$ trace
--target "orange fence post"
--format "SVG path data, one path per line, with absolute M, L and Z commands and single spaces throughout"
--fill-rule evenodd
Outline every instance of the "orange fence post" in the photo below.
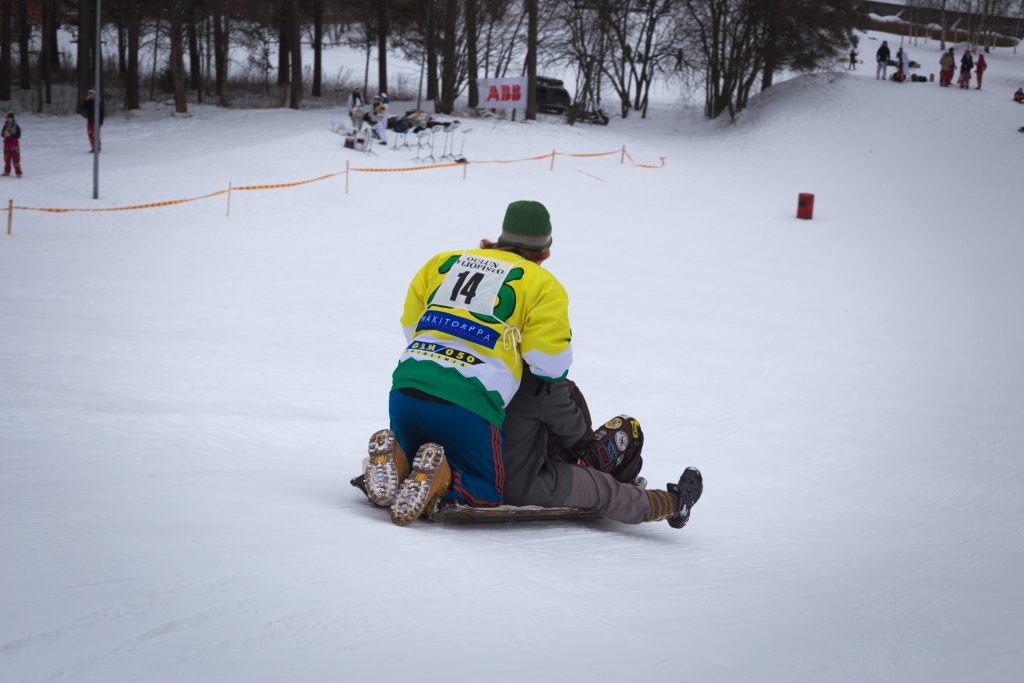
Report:
M 8 210 L 7 235 L 12 235 L 13 210 L 13 199 L 9 200 Z
M 227 192 L 226 218 L 230 216 L 231 196 L 232 184 L 229 180 L 229 186 Z
M 551 162 L 549 170 L 553 171 L 555 162 L 555 158 L 557 154 L 557 153 L 554 149 L 551 154 Z
M 620 161 L 620 165 L 624 164 L 626 149 L 625 145 L 623 143 L 621 150 Z
M 468 162 L 464 161 L 462 164 L 463 168 L 463 180 L 466 180 L 467 174 Z
M 345 178 L 345 194 L 348 195 L 349 193 L 349 187 L 350 165 L 350 161 L 346 159 Z

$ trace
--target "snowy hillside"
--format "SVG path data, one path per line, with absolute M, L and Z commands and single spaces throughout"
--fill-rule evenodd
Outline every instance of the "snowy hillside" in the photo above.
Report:
M 15 212 L 12 236 L 0 234 L 0 670 L 1 681 L 627 681 L 1019 681 L 1024 679 L 1024 320 L 1020 181 L 1024 174 L 1024 108 L 1009 99 L 1024 78 L 1024 56 L 998 51 L 980 91 L 876 81 L 872 70 L 799 78 L 771 89 L 732 127 L 662 104 L 648 121 L 616 120 L 606 128 L 464 120 L 469 160 L 513 159 L 551 153 L 627 149 L 639 163 L 669 158 L 663 170 L 620 165 L 618 155 L 485 165 L 407 173 L 352 173 L 348 196 L 341 176 L 288 189 L 233 193 L 228 218 L 225 195 L 178 206 L 112 213 Z M 705 493 L 686 530 L 599 521 L 481 528 L 395 527 L 350 486 L 372 431 L 386 424 L 388 381 L 403 341 L 397 318 L 409 278 L 429 255 L 496 236 L 505 204 L 521 197 L 541 200 L 553 214 L 554 246 L 549 266 L 571 294 L 576 378 L 597 420 L 628 411 L 644 424 L 646 477 L 658 486 L 692 463 L 705 473 Z M 329 124 L 341 111 L 223 111 L 198 107 L 193 118 L 112 116 L 105 127 L 100 200 L 91 200 L 92 161 L 81 119 L 21 116 L 24 179 L 0 178 L 0 197 L 23 207 L 112 207 L 201 195 L 232 186 L 293 182 L 355 166 L 408 167 L 414 153 L 380 148 L 370 159 L 344 150 Z M 816 194 L 815 220 L 794 219 L 799 192 Z M 937 72 L 938 47 L 911 48 L 910 57 Z

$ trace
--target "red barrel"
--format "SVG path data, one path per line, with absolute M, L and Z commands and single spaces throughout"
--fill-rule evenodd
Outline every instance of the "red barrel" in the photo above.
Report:
M 800 193 L 798 196 L 798 202 L 797 217 L 801 219 L 806 219 L 808 220 L 813 218 L 814 200 L 814 194 L 810 193 Z

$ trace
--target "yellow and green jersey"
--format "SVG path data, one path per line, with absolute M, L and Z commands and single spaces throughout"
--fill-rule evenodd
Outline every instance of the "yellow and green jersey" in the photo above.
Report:
M 522 375 L 522 361 L 528 363 L 534 375 L 552 382 L 566 377 L 572 358 L 567 294 L 557 279 L 546 270 L 512 252 L 490 249 L 443 252 L 430 259 L 413 278 L 409 288 L 401 321 L 408 343 L 393 374 L 392 389 L 414 388 L 457 404 L 500 426 L 504 420 L 505 408 L 518 388 Z

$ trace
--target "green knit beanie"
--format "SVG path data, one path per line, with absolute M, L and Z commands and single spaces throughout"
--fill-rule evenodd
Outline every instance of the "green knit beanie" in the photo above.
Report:
M 552 244 L 550 216 L 546 208 L 540 202 L 524 200 L 510 203 L 507 208 L 502 227 L 502 232 L 498 240 L 499 244 L 518 247 L 529 250 L 544 250 Z

